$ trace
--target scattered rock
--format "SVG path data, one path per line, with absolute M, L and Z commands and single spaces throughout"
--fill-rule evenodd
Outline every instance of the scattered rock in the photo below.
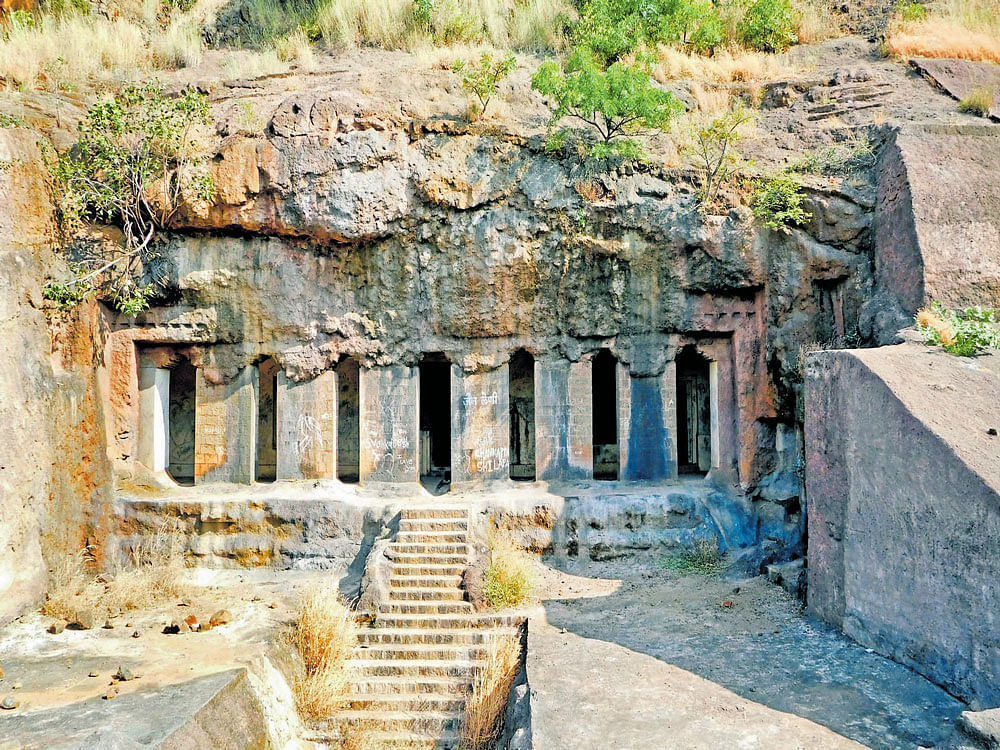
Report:
M 91 670 L 88 675 L 88 676 L 92 678 L 99 677 L 99 672 L 95 670 Z
M 784 589 L 791 595 L 804 602 L 806 593 L 806 563 L 805 558 L 799 558 L 788 562 L 772 564 L 767 566 L 767 572 L 768 580 Z
M 136 630 L 132 633 L 131 637 L 134 638 L 139 638 L 142 636 L 141 635 L 140 631 Z
M 5 675 L 5 674 L 2 668 L 0 668 L 0 679 L 3 679 Z
M 5 696 L 0 703 L 0 709 L 8 710 L 12 710 L 18 708 L 20 702 L 12 696 Z
M 116 679 L 120 681 L 129 681 L 136 679 L 137 675 L 128 667 L 120 665 L 114 677 Z
M 11 687 L 14 690 L 18 690 L 22 688 L 23 686 L 22 682 L 17 681 L 19 682 L 14 682 Z
M 73 625 L 74 629 L 85 630 L 91 630 L 94 626 L 94 616 L 92 612 L 84 612 L 78 613 Z
M 272 602 L 269 604 L 269 608 L 271 609 L 275 609 L 277 608 L 277 604 L 276 602 Z
M 194 615 L 190 615 L 184 619 L 184 621 L 192 631 L 199 631 L 199 623 L 198 618 Z
M 66 623 L 60 620 L 57 620 L 50 624 L 46 631 L 52 634 L 60 634 L 64 631 L 66 627 Z
M 108 619 L 103 626 L 104 629 L 114 629 L 114 625 L 110 619 Z
M 997 436 L 999 431 L 995 428 L 988 428 L 987 430 L 987 434 L 991 436 Z
M 125 626 L 126 628 L 130 628 L 134 627 L 133 623 L 131 622 L 126 622 Z
M 109 688 L 103 696 L 102 696 L 104 700 L 111 700 L 115 698 L 118 692 L 116 688 Z
M 162 630 L 164 634 L 183 634 L 188 633 L 192 630 L 185 620 L 174 620 Z
M 733 608 L 734 604 L 731 600 L 726 600 L 721 602 L 721 606 L 728 609 Z

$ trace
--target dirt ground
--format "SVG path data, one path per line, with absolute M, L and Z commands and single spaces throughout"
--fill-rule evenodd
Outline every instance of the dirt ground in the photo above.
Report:
M 573 564 L 549 559 L 539 571 L 536 590 L 544 593 L 529 627 L 528 679 L 532 697 L 532 733 L 539 748 L 769 748 L 910 748 L 939 746 L 952 732 L 955 720 L 964 705 L 919 675 L 864 648 L 804 616 L 798 602 L 762 577 L 732 583 L 717 576 L 683 575 L 661 566 L 662 561 Z

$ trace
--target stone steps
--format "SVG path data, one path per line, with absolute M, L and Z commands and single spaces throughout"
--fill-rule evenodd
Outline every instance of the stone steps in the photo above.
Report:
M 399 586 L 390 588 L 389 594 L 390 600 L 435 601 L 452 601 L 459 602 L 464 601 L 464 593 L 461 589 L 454 587 L 433 587 Z
M 405 519 L 400 520 L 399 533 L 456 532 L 466 533 L 468 529 L 468 519 L 463 517 L 454 518 Z
M 412 693 L 400 692 L 383 694 L 375 693 L 354 693 L 347 696 L 348 705 L 351 710 L 360 711 L 392 712 L 423 711 L 452 713 L 463 711 L 466 697 L 465 692 L 455 692 L 448 694 L 442 694 L 431 692 Z
M 397 532 L 397 545 L 408 544 L 458 544 L 465 545 L 468 537 L 466 528 L 458 530 L 402 531 Z
M 393 574 L 389 581 L 391 588 L 433 588 L 458 589 L 461 585 L 462 575 L 437 575 Z
M 417 628 L 392 628 L 380 627 L 371 629 L 365 629 L 360 632 L 358 638 L 361 645 L 402 644 L 411 644 L 476 645 L 485 643 L 492 633 L 501 632 L 506 635 L 516 632 L 511 628 L 496 629 L 466 628 L 445 629 Z
M 439 576 L 450 577 L 457 577 L 460 579 L 466 567 L 462 564 L 438 564 L 434 563 L 422 564 L 401 564 L 397 563 L 392 566 L 392 576 L 410 576 L 417 577 L 428 576 L 435 577 Z
M 387 660 L 435 660 L 461 662 L 485 659 L 487 648 L 482 645 L 450 644 L 380 644 L 360 646 L 353 652 L 360 658 L 368 660 L 382 659 Z
M 486 631 L 491 628 L 516 626 L 520 621 L 520 617 L 500 615 L 480 615 L 473 613 L 454 613 L 446 616 L 422 613 L 397 613 L 381 612 L 378 617 L 379 627 L 394 628 L 408 628 L 479 629 Z
M 410 678 L 404 678 L 397 676 L 381 676 L 376 675 L 368 677 L 356 677 L 351 684 L 351 695 L 360 696 L 392 696 L 398 694 L 417 694 L 444 697 L 458 695 L 464 697 L 470 688 L 471 682 L 466 677 L 442 676 L 429 676 Z
M 460 542 L 430 542 L 423 541 L 419 542 L 398 542 L 390 545 L 390 551 L 403 555 L 421 555 L 433 557 L 441 557 L 462 556 L 467 559 L 468 551 L 468 545 Z M 467 561 L 463 558 L 462 562 Z
M 455 554 L 436 554 L 418 553 L 414 554 L 406 553 L 390 548 L 387 552 L 388 557 L 397 565 L 415 565 L 419 566 L 434 565 L 460 565 L 464 568 L 467 563 L 467 553 Z
M 434 615 L 461 614 L 467 614 L 472 612 L 472 605 L 465 601 L 411 601 L 395 599 L 379 608 L 379 617 L 381 618 L 383 614 Z
M 407 731 L 427 735 L 439 735 L 449 730 L 455 731 L 459 728 L 463 715 L 462 710 L 445 712 L 429 711 L 390 711 L 345 710 L 338 715 L 342 725 L 347 727 L 362 724 L 371 729 L 392 732 L 400 732 Z

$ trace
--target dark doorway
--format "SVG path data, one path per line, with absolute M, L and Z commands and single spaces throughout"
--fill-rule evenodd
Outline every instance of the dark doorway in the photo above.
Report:
M 420 469 L 421 481 L 430 492 L 439 493 L 447 491 L 451 480 L 451 364 L 442 353 L 426 355 L 419 365 L 419 381 Z
M 258 416 L 257 439 L 256 482 L 272 482 L 276 480 L 277 438 L 277 416 L 276 412 L 277 396 L 277 378 L 280 368 L 275 360 L 270 357 L 258 363 Z
M 676 361 L 677 383 L 677 416 L 678 472 L 685 474 L 706 474 L 711 467 L 711 414 L 709 362 L 689 345 L 682 350 Z
M 337 427 L 337 476 L 342 482 L 356 483 L 359 479 L 360 441 L 359 416 L 359 391 L 360 369 L 358 361 L 352 357 L 346 357 L 336 366 L 338 396 Z
M 619 476 L 617 366 L 617 360 L 608 349 L 603 349 L 594 357 L 592 365 L 592 408 L 593 430 L 593 469 L 595 479 L 616 480 Z
M 535 447 L 535 399 L 534 356 L 520 348 L 511 358 L 509 365 L 510 423 L 510 477 L 515 480 L 530 481 L 536 479 Z
M 173 479 L 180 484 L 194 484 L 196 379 L 196 368 L 185 359 L 170 369 L 169 382 L 169 427 L 168 472 Z

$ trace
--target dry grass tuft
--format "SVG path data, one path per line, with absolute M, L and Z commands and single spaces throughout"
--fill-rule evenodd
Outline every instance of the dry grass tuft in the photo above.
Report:
M 185 566 L 181 536 L 161 530 L 113 561 L 110 572 L 99 578 L 92 574 L 92 562 L 88 549 L 59 560 L 50 572 L 50 589 L 40 611 L 44 614 L 72 622 L 85 612 L 101 612 L 113 615 L 126 611 L 147 608 L 167 599 L 181 597 L 185 591 L 181 581 Z
M 294 691 L 299 712 L 304 718 L 315 719 L 327 717 L 343 706 L 348 680 L 346 665 L 357 643 L 357 628 L 353 612 L 341 601 L 337 592 L 330 589 L 315 589 L 307 594 L 302 604 L 292 635 L 292 641 L 303 659 L 304 671 L 294 682 Z
M 965 97 L 960 100 L 958 107 L 960 111 L 969 113 L 984 117 L 988 116 L 994 105 L 994 98 L 993 87 L 985 86 L 973 90 Z
M 897 24 L 891 29 L 887 39 L 887 48 L 891 54 L 901 57 L 920 56 L 934 58 L 955 58 L 1000 63 L 1000 7 L 996 0 L 941 0 L 935 4 L 927 6 L 930 12 L 926 17 L 908 20 Z
M 534 577 L 531 568 L 531 560 L 528 554 L 517 548 L 506 536 L 495 534 L 490 538 L 490 560 L 484 572 L 483 598 L 487 605 L 494 609 L 504 609 L 519 606 L 527 602 L 531 595 Z
M 475 750 L 483 750 L 493 746 L 499 736 L 502 726 L 502 719 L 508 703 L 510 692 L 520 666 L 521 652 L 521 640 L 514 636 L 495 635 L 489 640 L 486 660 L 481 670 L 476 673 L 466 705 L 461 733 L 464 745 Z
M 943 346 L 951 346 L 955 344 L 956 340 L 956 333 L 952 324 L 944 319 L 933 308 L 921 308 L 916 315 L 916 320 L 918 327 L 929 329 L 937 334 Z
M 657 61 L 654 67 L 654 76 L 660 83 L 675 79 L 683 79 L 718 84 L 737 82 L 768 81 L 799 71 L 790 61 L 787 55 L 778 55 L 742 50 L 723 50 L 711 57 L 688 53 L 675 47 L 661 46 L 657 52 Z

